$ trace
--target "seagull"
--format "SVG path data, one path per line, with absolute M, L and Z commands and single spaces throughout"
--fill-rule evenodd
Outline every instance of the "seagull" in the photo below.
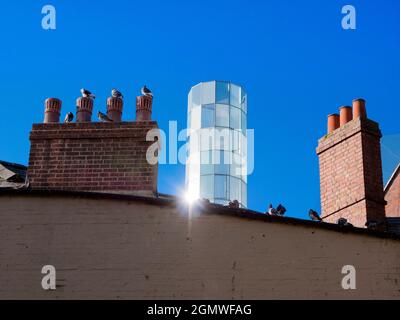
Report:
M 322 219 L 317 212 L 312 209 L 310 209 L 309 212 L 309 218 L 310 216 L 311 220 L 316 221 L 322 221 Z
M 113 88 L 111 92 L 112 96 L 112 97 L 123 98 L 123 94 L 122 96 L 121 92 L 114 88 L 114 90 Z
M 239 208 L 239 204 L 238 200 L 232 200 L 234 201 L 230 201 L 228 205 L 229 208 Z
M 346 220 L 348 219 L 343 218 L 339 218 L 337 222 L 338 225 L 340 226 L 344 226 L 353 227 L 353 225 Z
M 269 204 L 268 211 L 266 212 L 270 215 L 276 215 L 276 212 L 277 214 L 275 207 L 274 209 L 272 204 Z
M 64 119 L 64 123 L 68 123 L 72 122 L 72 121 L 74 117 L 74 116 L 72 112 L 68 112 L 65 117 Z
M 99 111 L 98 112 L 98 119 L 102 122 L 113 122 L 113 120 L 111 119 L 105 114 Z
M 83 88 L 80 90 L 83 97 L 88 97 L 92 99 L 95 99 L 95 95 L 90 92 L 89 90 Z
M 285 214 L 286 210 L 286 208 L 282 205 L 280 203 L 276 209 L 276 214 L 280 216 L 283 216 Z
M 144 85 L 141 90 L 142 95 L 147 96 L 149 96 L 153 97 L 153 95 L 150 89 L 147 88 L 146 85 Z

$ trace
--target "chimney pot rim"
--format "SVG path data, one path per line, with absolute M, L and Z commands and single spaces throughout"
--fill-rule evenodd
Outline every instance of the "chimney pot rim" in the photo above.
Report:
M 362 98 L 357 98 L 352 100 L 353 102 L 360 101 L 365 102 L 366 100 Z
M 78 100 L 89 100 L 94 101 L 94 99 L 90 97 L 79 96 L 77 99 Z
M 341 109 L 352 109 L 352 107 L 350 106 L 342 106 L 338 109 L 340 110 Z
M 56 100 L 56 101 L 60 101 L 61 103 L 61 99 L 54 97 L 49 97 L 48 99 L 47 97 L 45 101 Z

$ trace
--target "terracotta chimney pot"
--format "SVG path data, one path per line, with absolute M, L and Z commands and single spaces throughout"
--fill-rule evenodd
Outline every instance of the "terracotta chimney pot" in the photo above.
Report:
M 91 122 L 91 119 L 93 107 L 93 101 L 91 98 L 87 97 L 79 97 L 76 101 L 77 107 L 76 118 L 76 122 Z
M 352 107 L 348 106 L 344 106 L 340 108 L 340 126 L 342 126 L 353 119 L 352 111 Z
M 359 118 L 365 119 L 367 118 L 366 107 L 366 101 L 363 99 L 360 98 L 358 99 L 353 100 L 353 119 Z
M 49 98 L 45 100 L 45 108 L 44 123 L 59 123 L 61 108 L 62 103 L 60 99 L 54 98 Z
M 152 105 L 153 97 L 149 96 L 141 95 L 143 96 L 138 96 L 136 99 L 136 121 L 150 121 L 151 119 L 152 109 Z
M 123 99 L 119 97 L 109 97 L 107 100 L 107 116 L 115 122 L 121 122 L 123 106 Z
M 332 115 L 328 115 L 328 134 L 332 132 L 338 128 L 339 128 L 340 124 L 340 118 L 338 114 L 330 114 Z

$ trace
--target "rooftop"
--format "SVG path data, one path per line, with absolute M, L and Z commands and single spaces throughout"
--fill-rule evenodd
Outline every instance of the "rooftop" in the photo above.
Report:
M 370 236 L 382 238 L 387 238 L 400 240 L 400 234 L 393 233 L 398 229 L 393 227 L 391 232 L 384 232 L 367 229 L 348 226 L 340 226 L 336 224 L 323 222 L 319 222 L 289 217 L 274 216 L 252 210 L 239 208 L 231 208 L 224 206 L 203 201 L 198 201 L 192 208 L 208 214 L 215 214 L 228 215 L 236 218 L 257 220 L 261 222 L 286 224 L 295 226 L 299 226 L 317 228 L 344 233 L 350 233 Z M 120 201 L 134 201 L 160 206 L 182 206 L 183 200 L 173 196 L 167 195 L 160 195 L 157 197 L 151 197 L 132 195 L 108 193 L 76 191 L 56 190 L 34 190 L 27 188 L 14 189 L 10 188 L 0 188 L 0 196 L 31 196 L 35 197 L 46 196 L 74 197 L 100 200 L 105 199 Z M 393 222 L 399 223 L 399 220 Z
M 0 188 L 8 188 L 6 187 L 14 188 L 19 187 L 24 185 L 26 176 L 27 167 L 23 165 L 8 162 L 0 160 Z

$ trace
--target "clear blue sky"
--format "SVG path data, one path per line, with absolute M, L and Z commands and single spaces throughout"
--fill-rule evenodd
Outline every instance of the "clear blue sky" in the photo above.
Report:
M 1 78 L 0 159 L 27 164 L 29 151 L 28 135 L 32 124 L 43 120 L 43 101 L 51 95 L 63 100 L 63 113 L 75 109 L 75 101 L 81 87 L 90 88 L 97 96 L 94 110 L 105 110 L 105 101 L 112 87 L 120 89 L 125 95 L 124 120 L 134 120 L 135 98 L 143 84 L 147 84 L 155 94 L 153 118 L 157 120 L 161 128 L 167 130 L 169 120 L 177 120 L 179 129 L 186 128 L 187 94 L 191 86 L 199 82 L 216 79 L 232 81 L 243 85 L 248 93 L 248 127 L 255 129 L 255 170 L 248 180 L 249 208 L 264 211 L 269 203 L 284 203 L 290 216 L 305 217 L 310 206 L 319 210 L 319 188 L 318 161 L 315 151 L 317 140 L 326 133 L 326 116 L 337 111 L 339 106 L 349 104 L 353 98 L 362 97 L 366 99 L 369 117 L 379 122 L 383 133 L 391 137 L 389 145 L 398 142 L 400 109 L 399 99 L 400 75 L 400 0 L 343 1 L 296 0 L 254 1 L 206 1 L 202 0 L 160 1 L 84 1 L 33 0 L 29 1 L 2 1 L 0 27 L 1 32 L 0 69 Z M 164 165 L 159 169 L 159 191 L 176 195 L 184 184 L 184 165 Z M 48 31 L 41 29 L 41 7 L 47 4 L 54 5 L 57 11 L 57 30 Z M 357 11 L 357 30 L 343 30 L 341 26 L 341 7 L 347 4 L 354 5 Z M 386 153 L 392 156 L 392 167 L 398 154 Z

